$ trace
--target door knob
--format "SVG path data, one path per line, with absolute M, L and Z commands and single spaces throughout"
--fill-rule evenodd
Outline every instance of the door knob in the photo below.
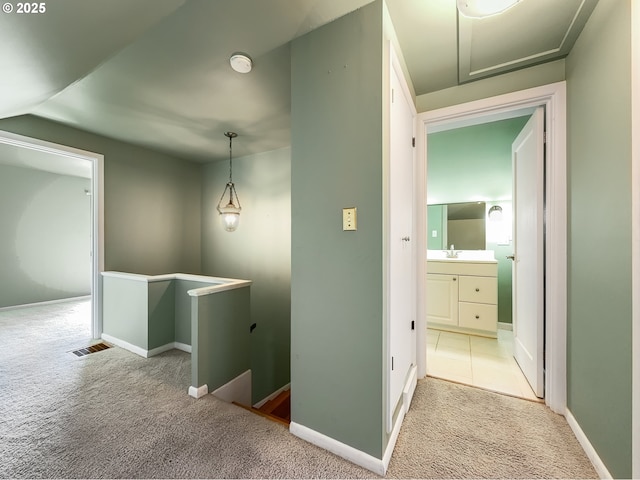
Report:
M 506 256 L 506 258 L 511 260 L 514 261 L 515 259 L 515 254 L 510 255 Z
M 401 240 L 407 242 L 411 241 L 410 240 L 410 237 L 409 236 L 405 236 L 404 238 L 403 236 Z

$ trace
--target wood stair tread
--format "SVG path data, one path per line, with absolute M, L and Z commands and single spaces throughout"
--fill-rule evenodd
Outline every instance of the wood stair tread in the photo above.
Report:
M 290 390 L 283 391 L 274 398 L 268 401 L 258 409 L 263 412 L 271 414 L 278 410 L 282 412 L 285 408 L 290 411 Z
M 281 424 L 289 428 L 290 419 L 284 419 L 273 414 L 264 412 L 254 407 L 250 406 L 246 406 L 236 402 L 232 402 L 233 404 L 251 412 L 263 417 Z

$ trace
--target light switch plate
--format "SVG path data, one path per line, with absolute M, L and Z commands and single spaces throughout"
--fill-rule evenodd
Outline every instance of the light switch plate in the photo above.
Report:
M 357 230 L 357 210 L 354 206 L 349 208 L 343 208 L 343 231 L 353 231 Z

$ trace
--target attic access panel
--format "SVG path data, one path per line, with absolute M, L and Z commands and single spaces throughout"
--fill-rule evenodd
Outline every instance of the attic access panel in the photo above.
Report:
M 458 14 L 458 74 L 460 83 L 464 83 L 549 61 L 565 57 L 570 51 L 596 5 L 597 0 L 523 0 L 502 14 L 480 19 L 471 19 Z

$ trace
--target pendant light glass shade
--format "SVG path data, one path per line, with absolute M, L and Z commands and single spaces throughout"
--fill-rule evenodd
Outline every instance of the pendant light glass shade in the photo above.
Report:
M 471 18 L 482 18 L 502 13 L 521 1 L 522 0 L 457 0 L 457 7 L 459 11 L 463 16 Z
M 222 225 L 225 231 L 232 232 L 236 230 L 239 223 L 241 207 L 232 178 L 232 139 L 238 136 L 233 132 L 226 132 L 225 134 L 229 139 L 229 180 L 226 185 L 217 207 L 221 219 Z M 227 198 L 229 199 L 225 206 L 224 202 Z

